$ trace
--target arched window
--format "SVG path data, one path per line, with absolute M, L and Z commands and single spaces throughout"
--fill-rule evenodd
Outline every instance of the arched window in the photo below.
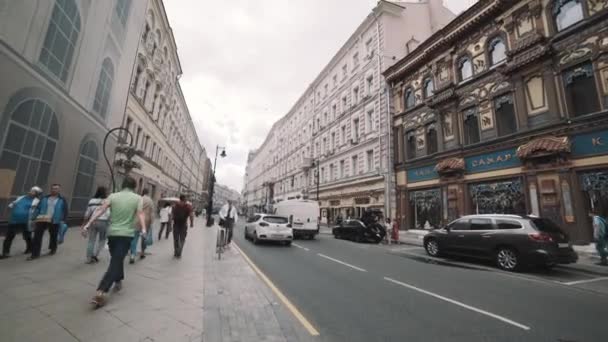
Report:
M 112 88 L 113 81 L 114 69 L 112 62 L 109 58 L 105 58 L 103 62 L 98 82 L 93 106 L 93 110 L 99 114 L 100 114 L 102 118 L 106 116 L 109 101 Z
M 438 141 L 437 132 L 436 128 L 434 124 L 432 124 L 427 127 L 426 135 L 427 147 L 427 155 L 433 154 L 437 152 L 438 150 Z
M 415 99 L 413 91 L 410 87 L 409 89 L 406 90 L 405 95 L 405 108 L 408 109 L 413 108 L 415 105 Z
M 416 139 L 415 135 L 413 131 L 406 133 L 406 159 L 414 159 L 416 156 Z
M 555 0 L 553 10 L 553 14 L 554 18 L 558 31 L 560 31 L 584 19 L 584 17 L 582 4 L 580 0 Z
M 46 103 L 38 99 L 28 99 L 20 104 L 12 113 L 4 132 L 5 139 L 2 143 L 2 148 L 0 156 L 0 169 L 15 170 L 15 175 L 11 192 L 11 196 L 18 196 L 28 191 L 32 186 L 36 185 L 44 188 L 46 186 L 58 139 L 58 124 L 56 115 Z
M 480 140 L 479 123 L 477 115 L 477 112 L 475 108 L 470 108 L 464 112 L 464 120 L 463 124 L 464 128 L 464 144 L 467 145 L 478 143 Z
M 505 95 L 499 97 L 494 100 L 496 121 L 497 130 L 498 136 L 502 136 L 514 133 L 517 128 L 517 121 L 515 113 L 515 109 L 512 95 Z
M 465 56 L 460 59 L 458 63 L 458 71 L 459 79 L 460 81 L 464 81 L 472 77 L 473 72 L 472 68 L 472 64 L 470 58 Z
M 116 13 L 121 22 L 124 27 L 125 25 L 128 17 L 129 11 L 131 4 L 131 0 L 117 0 L 116 7 L 115 6 Z
M 81 145 L 79 158 L 77 168 L 77 173 L 71 203 L 71 209 L 74 211 L 84 211 L 90 198 L 93 193 L 93 188 L 95 177 L 98 158 L 98 148 L 95 142 L 91 140 L 87 140 Z
M 66 81 L 72 61 L 75 47 L 79 36 L 81 24 L 79 10 L 74 0 L 64 0 L 60 1 L 56 1 L 53 9 L 52 14 L 39 60 L 51 73 L 64 82 Z
M 434 83 L 432 78 L 429 78 L 424 81 L 424 93 L 425 99 L 430 97 L 433 96 L 434 92 Z
M 489 45 L 490 65 L 496 65 L 502 62 L 506 59 L 506 46 L 502 38 L 494 38 Z

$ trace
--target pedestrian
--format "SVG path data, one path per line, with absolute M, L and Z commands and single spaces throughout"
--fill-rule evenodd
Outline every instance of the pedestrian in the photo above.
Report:
M 170 227 L 170 223 L 171 219 L 172 211 L 171 205 L 169 203 L 165 203 L 164 207 L 160 210 L 160 228 L 158 236 L 158 240 L 161 240 L 162 235 L 164 230 L 166 229 L 165 238 L 167 240 L 171 230 Z
M 180 195 L 180 201 L 174 205 L 172 212 L 173 220 L 173 227 L 174 249 L 174 257 L 179 259 L 181 257 L 187 234 L 187 230 L 188 228 L 187 224 L 188 218 L 190 221 L 190 227 L 193 228 L 193 217 L 192 206 L 187 203 L 185 195 Z
M 56 255 L 57 247 L 57 241 L 60 225 L 65 224 L 68 214 L 68 205 L 66 200 L 61 194 L 61 186 L 58 184 L 53 184 L 49 195 L 43 197 L 34 213 L 33 217 L 36 223 L 32 245 L 32 255 L 26 260 L 33 260 L 39 258 L 41 251 L 42 242 L 44 233 L 47 229 L 49 232 L 49 255 Z
M 24 254 L 30 253 L 32 248 L 31 231 L 31 220 L 32 206 L 36 205 L 38 196 L 43 192 L 39 187 L 34 186 L 27 194 L 19 197 L 7 206 L 11 209 L 11 214 L 9 220 L 8 229 L 3 243 L 2 254 L 0 255 L 0 259 L 4 259 L 10 257 L 10 251 L 13 240 L 18 232 L 21 231 L 24 242 L 25 240 L 26 248 Z
M 592 218 L 593 222 L 594 236 L 595 241 L 596 249 L 600 257 L 600 261 L 599 265 L 608 266 L 608 224 L 606 221 L 606 219 L 600 216 L 598 210 L 594 208 L 590 214 Z
M 98 307 L 105 304 L 107 294 L 113 285 L 115 291 L 120 291 L 122 287 L 122 281 L 124 278 L 124 260 L 128 252 L 136 230 L 136 226 L 135 222 L 137 217 L 141 230 L 141 234 L 145 236 L 146 232 L 146 228 L 145 215 L 143 211 L 143 205 L 142 198 L 134 192 L 136 186 L 136 182 L 134 178 L 127 176 L 122 183 L 122 191 L 111 194 L 93 214 L 89 219 L 82 229 L 86 233 L 94 222 L 106 212 L 110 208 L 110 226 L 108 230 L 108 241 L 109 251 L 111 258 L 108 268 L 101 280 L 97 289 L 97 292 L 92 301 Z
M 85 236 L 88 235 L 88 241 L 86 253 L 87 264 L 91 264 L 99 262 L 98 257 L 100 252 L 105 245 L 106 241 L 107 232 L 109 225 L 110 209 L 107 209 L 93 222 Z M 83 226 L 88 221 L 96 210 L 103 205 L 103 203 L 107 197 L 107 189 L 102 186 L 98 187 L 94 196 L 88 203 L 88 206 L 84 216 Z M 97 241 L 97 247 L 96 244 L 96 239 Z
M 149 196 L 149 191 L 147 188 L 142 191 L 142 209 L 145 215 L 146 226 L 148 230 L 146 234 L 140 234 L 141 229 L 136 229 L 134 237 L 131 243 L 130 250 L 130 259 L 129 263 L 132 264 L 135 262 L 135 257 L 137 253 L 137 247 L 138 241 L 141 237 L 141 244 L 140 259 L 145 259 L 145 252 L 147 245 L 147 241 L 150 237 L 149 238 L 148 234 L 152 234 L 152 225 L 154 213 L 154 204 L 152 200 Z
M 219 213 L 220 218 L 220 222 L 222 222 L 222 226 L 227 230 L 228 236 L 228 244 L 230 244 L 232 239 L 233 233 L 233 229 L 234 225 L 238 220 L 238 214 L 236 209 L 233 205 L 233 200 L 228 200 L 226 204 L 222 207 Z

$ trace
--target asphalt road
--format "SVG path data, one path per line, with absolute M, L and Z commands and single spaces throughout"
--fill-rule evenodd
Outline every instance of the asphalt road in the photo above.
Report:
M 605 341 L 608 332 L 605 327 L 608 317 L 608 279 L 595 279 L 587 284 L 588 279 L 599 276 L 559 270 L 545 274 L 513 274 L 497 270 L 489 266 L 465 261 L 446 262 L 426 258 L 420 248 L 403 246 L 391 247 L 336 240 L 330 235 L 321 235 L 314 241 L 297 240 L 291 247 L 270 244 L 256 245 L 243 239 L 243 227 L 240 223 L 235 229 L 235 241 L 244 252 L 314 326 L 320 332 L 319 341 L 545 341 Z

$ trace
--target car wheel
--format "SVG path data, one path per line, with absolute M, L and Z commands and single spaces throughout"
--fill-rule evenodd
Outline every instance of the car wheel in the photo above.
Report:
M 425 242 L 424 246 L 426 251 L 429 256 L 435 257 L 440 256 L 440 248 L 437 240 L 435 239 L 429 239 Z
M 517 252 L 513 249 L 508 247 L 500 247 L 496 254 L 496 262 L 498 267 L 504 270 L 509 271 L 516 271 L 520 266 Z
M 254 230 L 252 238 L 254 240 L 252 240 L 255 245 L 259 244 L 259 241 L 257 237 L 257 234 Z
M 285 244 L 285 246 L 290 247 L 292 243 L 292 241 L 286 241 Z

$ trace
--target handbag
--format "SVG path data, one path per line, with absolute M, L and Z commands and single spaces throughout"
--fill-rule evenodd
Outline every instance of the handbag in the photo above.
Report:
M 65 236 L 68 229 L 68 227 L 66 223 L 62 222 L 60 225 L 58 233 L 57 242 L 61 245 L 64 241 Z
M 152 229 L 151 229 L 147 231 L 145 239 L 145 244 L 146 246 L 150 246 L 153 245 L 153 240 L 154 242 L 153 236 Z

